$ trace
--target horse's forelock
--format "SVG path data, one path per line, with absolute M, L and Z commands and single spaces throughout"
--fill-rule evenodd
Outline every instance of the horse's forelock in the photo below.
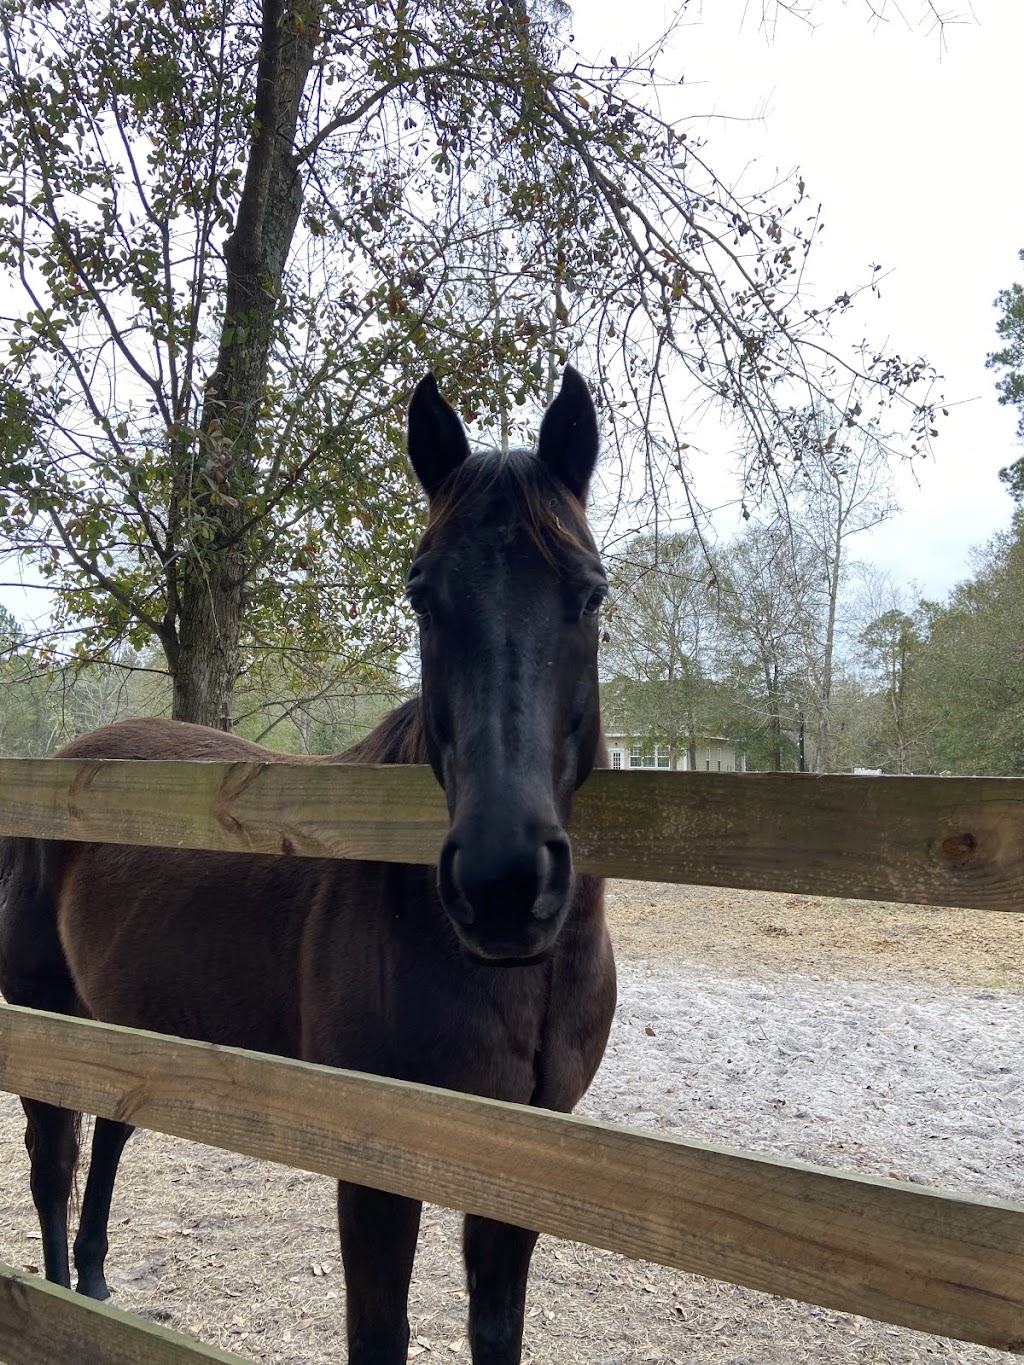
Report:
M 549 562 L 559 547 L 569 551 L 593 551 L 594 547 L 583 505 L 566 485 L 556 478 L 530 451 L 514 450 L 509 452 L 491 451 L 471 456 L 447 481 L 430 503 L 427 528 L 421 548 L 426 548 L 442 537 L 447 527 L 472 501 L 495 495 L 515 505 L 520 515 L 520 522 L 535 546 Z

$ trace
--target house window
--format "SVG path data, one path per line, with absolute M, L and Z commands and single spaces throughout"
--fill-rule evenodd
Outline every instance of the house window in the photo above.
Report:
M 615 750 L 611 752 L 611 765 L 613 770 L 621 770 L 622 766 L 622 752 L 619 750 Z
M 655 761 L 658 768 L 668 769 L 670 766 L 670 749 L 666 746 L 655 746 Z
M 630 757 L 630 768 L 638 768 L 642 766 L 642 755 L 641 746 L 638 742 L 631 746 Z
M 706 766 L 706 770 L 710 771 L 711 764 L 710 759 L 711 758 L 707 758 L 705 766 Z

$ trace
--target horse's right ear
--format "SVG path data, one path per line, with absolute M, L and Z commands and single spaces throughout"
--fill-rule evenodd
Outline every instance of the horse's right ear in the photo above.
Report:
M 433 498 L 444 481 L 471 453 L 468 440 L 460 418 L 442 396 L 432 374 L 428 374 L 417 386 L 410 402 L 408 417 L 408 455 L 419 482 L 429 498 Z

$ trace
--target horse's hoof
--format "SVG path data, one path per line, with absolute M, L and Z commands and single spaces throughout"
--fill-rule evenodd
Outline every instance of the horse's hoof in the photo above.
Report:
M 96 1278 L 79 1278 L 76 1288 L 76 1292 L 84 1296 L 100 1302 L 110 1299 L 110 1291 L 104 1279 L 100 1276 Z

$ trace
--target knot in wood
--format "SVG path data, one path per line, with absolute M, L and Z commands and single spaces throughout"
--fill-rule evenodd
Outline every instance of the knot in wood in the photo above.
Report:
M 976 854 L 978 841 L 972 833 L 967 832 L 948 835 L 942 842 L 942 853 L 945 860 L 952 863 L 962 863 L 972 858 Z

